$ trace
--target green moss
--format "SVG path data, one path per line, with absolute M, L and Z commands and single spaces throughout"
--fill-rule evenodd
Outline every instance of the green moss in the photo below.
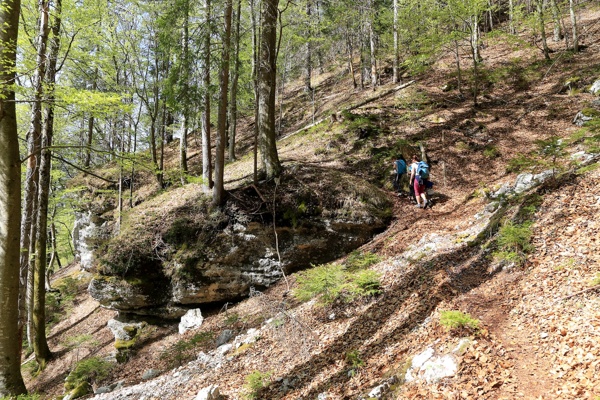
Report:
M 91 385 L 87 382 L 82 382 L 72 390 L 69 393 L 71 399 L 82 397 L 91 393 L 92 393 L 92 389 Z
M 114 346 L 119 351 L 126 350 L 130 350 L 136 343 L 136 338 L 134 338 L 130 340 L 126 340 L 116 339 Z

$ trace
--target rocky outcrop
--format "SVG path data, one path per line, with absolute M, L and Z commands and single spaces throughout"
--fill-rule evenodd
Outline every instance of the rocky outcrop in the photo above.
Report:
M 190 185 L 162 195 L 132 211 L 121 228 L 121 234 L 110 241 L 97 268 L 98 273 L 89 286 L 90 294 L 106 307 L 131 313 L 157 315 L 173 318 L 183 315 L 192 305 L 237 299 L 248 294 L 251 287 L 266 288 L 281 279 L 283 274 L 336 259 L 364 244 L 376 233 L 385 228 L 391 216 L 390 204 L 385 194 L 377 188 L 354 176 L 333 170 L 300 167 L 286 171 L 278 185 L 274 182 L 233 190 L 223 208 L 214 208 L 198 187 Z

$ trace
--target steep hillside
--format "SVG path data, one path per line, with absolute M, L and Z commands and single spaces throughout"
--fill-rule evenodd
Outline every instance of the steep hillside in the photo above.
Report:
M 587 9 L 580 23 L 588 27 L 585 50 L 578 54 L 562 51 L 562 44 L 556 44 L 552 62 L 544 63 L 537 48 L 513 48 L 492 39 L 486 40 L 482 89 L 478 107 L 456 91 L 441 90 L 454 79 L 451 59 L 441 59 L 432 71 L 401 90 L 394 91 L 391 82 L 374 92 L 349 92 L 350 84 L 333 74 L 322 77 L 317 118 L 326 120 L 309 129 L 295 132 L 313 121 L 299 88 L 291 88 L 283 111 L 289 122 L 279 144 L 280 157 L 289 172 L 299 164 L 322 170 L 338 170 L 384 188 L 394 205 L 392 222 L 386 230 L 339 263 L 364 263 L 381 276 L 381 294 L 322 306 L 316 298 L 302 303 L 293 293 L 303 275 L 293 274 L 263 292 L 252 291 L 250 298 L 235 304 L 217 304 L 202 308 L 205 319 L 201 327 L 180 335 L 176 324 L 147 320 L 127 354 L 127 361 L 113 367 L 105 376 L 91 376 L 94 389 L 121 382 L 112 392 L 95 396 L 99 399 L 192 399 L 208 385 L 216 385 L 227 399 L 336 399 L 379 398 L 596 399 L 600 394 L 600 353 L 599 242 L 600 174 L 595 161 L 582 169 L 573 153 L 597 151 L 593 132 L 573 126 L 573 118 L 582 108 L 600 108 L 588 88 L 599 77 L 600 53 L 598 48 L 600 12 Z M 114 338 L 105 323 L 117 313 L 102 308 L 82 290 L 74 294 L 73 310 L 54 324 L 48 339 L 56 357 L 42 373 L 28 379 L 28 388 L 50 399 L 63 393 L 64 379 L 79 359 L 94 356 L 104 357 L 114 352 Z M 432 161 L 433 207 L 422 211 L 391 191 L 390 164 L 404 146 L 416 146 L 423 143 Z M 453 375 L 430 382 L 405 378 L 427 374 L 416 366 L 416 360 L 430 361 L 440 355 L 461 363 Z M 252 159 L 249 153 L 226 168 L 229 191 L 250 186 Z M 554 168 L 558 171 L 539 186 L 509 195 L 519 172 Z M 445 311 L 461 311 L 480 321 L 479 327 L 470 319 L 446 330 Z M 54 285 L 82 287 L 92 277 L 82 272 L 68 279 L 65 269 Z M 139 189 L 140 202 L 150 195 L 165 208 L 170 205 L 150 185 Z M 385 92 L 390 93 L 349 112 L 341 111 Z M 200 160 L 191 140 L 191 163 L 196 170 Z M 579 88 L 565 88 L 565 82 L 576 75 Z M 249 139 L 250 123 L 242 126 L 242 135 Z M 172 187 L 161 195 L 180 193 L 184 189 Z M 333 111 L 341 115 L 335 121 L 329 118 Z

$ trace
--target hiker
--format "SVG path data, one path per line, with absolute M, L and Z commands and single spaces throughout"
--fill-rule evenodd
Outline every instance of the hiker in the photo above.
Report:
M 402 155 L 399 155 L 393 164 L 395 173 L 394 181 L 393 185 L 399 197 L 402 194 L 403 180 L 407 173 L 407 165 L 406 161 Z
M 428 201 L 426 191 L 426 187 L 429 176 L 429 165 L 423 161 L 420 161 L 418 155 L 413 155 L 411 159 L 410 172 L 410 185 L 414 192 L 414 196 L 417 203 L 416 206 L 424 209 L 428 206 Z

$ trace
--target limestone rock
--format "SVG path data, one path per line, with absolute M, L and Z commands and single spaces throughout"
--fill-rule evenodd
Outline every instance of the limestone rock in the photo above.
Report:
M 129 225 L 123 226 L 118 237 L 111 239 L 97 269 L 98 273 L 89 285 L 89 293 L 104 307 L 135 314 L 164 316 L 168 318 L 179 317 L 185 313 L 185 306 L 232 300 L 248 295 L 251 288 L 264 289 L 279 281 L 284 275 L 317 264 L 329 262 L 350 252 L 368 241 L 375 234 L 384 229 L 391 217 L 391 203 L 382 191 L 352 174 L 300 165 L 293 172 L 287 169 L 276 192 L 274 183 L 266 183 L 256 188 L 246 187 L 233 192 L 222 209 L 214 210 L 199 190 L 184 189 L 159 195 L 145 209 L 143 204 L 135 208 L 128 217 Z M 263 199 L 276 197 L 274 217 L 278 242 L 276 247 L 272 218 L 273 208 Z
M 200 327 L 202 324 L 204 319 L 200 309 L 192 309 L 187 311 L 185 315 L 181 317 L 181 320 L 178 327 L 179 331 L 179 334 L 183 334 L 189 330 Z
M 201 389 L 195 398 L 195 400 L 219 400 L 222 398 L 220 394 L 218 386 L 214 385 L 212 385 L 205 388 Z
M 594 95 L 596 95 L 600 94 L 600 80 L 596 80 L 592 85 L 590 89 L 590 93 Z
M 112 319 L 107 322 L 108 329 L 109 328 L 115 337 L 116 340 L 128 341 L 133 339 L 142 328 L 144 324 L 140 322 L 137 323 L 133 322 L 123 322 L 116 319 Z
M 226 329 L 227 330 L 223 330 L 217 338 L 216 341 L 216 347 L 220 347 L 221 345 L 225 344 L 230 341 L 233 337 L 234 332 L 232 330 Z

